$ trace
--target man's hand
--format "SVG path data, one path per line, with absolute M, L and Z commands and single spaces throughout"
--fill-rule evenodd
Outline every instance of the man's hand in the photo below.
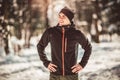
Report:
M 54 64 L 50 63 L 49 62 L 48 68 L 50 71 L 51 72 L 56 72 L 56 69 L 54 69 L 58 67 Z
M 73 73 L 77 73 L 81 70 L 83 69 L 81 65 L 79 64 L 77 64 L 72 67 L 71 68 Z

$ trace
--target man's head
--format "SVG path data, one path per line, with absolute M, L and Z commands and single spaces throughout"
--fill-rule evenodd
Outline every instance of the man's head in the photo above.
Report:
M 66 7 L 65 7 L 62 9 L 61 10 L 59 13 L 59 24 L 60 26 L 72 24 L 71 23 L 74 16 L 74 14 L 71 10 Z

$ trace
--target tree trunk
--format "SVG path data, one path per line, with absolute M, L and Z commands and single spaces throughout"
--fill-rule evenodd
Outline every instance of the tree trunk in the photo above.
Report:
M 97 22 L 98 24 L 99 14 L 100 12 L 98 4 L 98 0 L 97 0 L 93 3 L 95 8 L 95 13 L 96 17 L 93 17 L 93 19 L 94 23 L 93 21 L 95 28 L 96 34 L 94 35 L 90 35 L 92 36 L 92 40 L 96 42 L 97 43 L 101 42 L 99 40 L 99 33 L 98 26 Z
M 25 39 L 24 37 L 25 41 L 24 47 L 26 48 L 30 48 L 30 41 L 32 34 L 31 28 L 29 27 L 31 27 L 30 24 L 28 24 L 25 29 L 25 35 L 24 33 L 25 37 L 24 35 Z
M 3 34 L 4 35 L 4 39 L 5 47 L 4 47 L 6 55 L 8 55 L 10 51 L 9 50 L 9 39 L 8 41 L 9 31 L 7 29 L 7 25 L 8 25 L 6 21 L 7 19 L 8 21 L 8 15 L 9 3 L 7 1 L 3 1 L 3 4 L 2 4 L 4 7 L 3 6 L 4 10 L 4 19 L 2 25 L 2 26 L 5 31 Z
M 97 26 L 98 19 L 95 19 L 93 25 L 94 23 L 96 34 L 94 35 L 90 35 L 92 36 L 92 40 L 96 42 L 97 43 L 99 43 L 99 36 L 98 25 Z

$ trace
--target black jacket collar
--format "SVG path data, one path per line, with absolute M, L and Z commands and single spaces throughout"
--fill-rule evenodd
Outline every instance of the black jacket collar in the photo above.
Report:
M 59 25 L 58 23 L 56 27 L 61 30 L 63 28 L 66 30 L 68 30 L 76 27 L 75 26 L 74 24 L 68 25 L 59 26 Z

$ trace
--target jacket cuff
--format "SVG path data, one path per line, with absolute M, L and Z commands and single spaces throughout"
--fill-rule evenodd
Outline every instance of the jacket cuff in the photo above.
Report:
M 86 65 L 80 62 L 79 64 L 82 66 L 83 69 L 85 66 Z
M 45 65 L 46 69 L 51 61 L 48 61 L 44 63 L 44 67 Z

